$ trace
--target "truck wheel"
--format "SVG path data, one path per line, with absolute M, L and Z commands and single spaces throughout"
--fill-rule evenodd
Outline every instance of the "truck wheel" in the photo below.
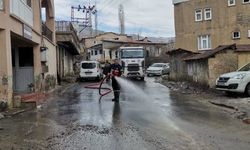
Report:
M 248 83 L 247 87 L 246 85 L 245 94 L 248 96 L 250 96 L 250 83 Z
M 84 78 L 80 78 L 80 82 L 84 82 L 85 81 Z
M 96 81 L 99 81 L 97 82 L 101 81 L 101 77 L 99 76 L 97 76 L 96 79 Z

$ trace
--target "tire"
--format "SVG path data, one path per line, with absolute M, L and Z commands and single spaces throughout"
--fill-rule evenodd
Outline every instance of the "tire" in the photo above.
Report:
M 80 82 L 84 82 L 85 81 L 84 78 L 80 78 Z
M 250 83 L 248 83 L 245 90 L 245 94 L 248 96 L 250 96 Z
M 226 91 L 225 94 L 226 92 L 226 96 L 231 97 L 235 97 L 235 93 L 234 92 Z
M 99 81 L 97 82 L 101 81 L 101 77 L 99 76 L 97 76 L 96 79 L 96 81 Z

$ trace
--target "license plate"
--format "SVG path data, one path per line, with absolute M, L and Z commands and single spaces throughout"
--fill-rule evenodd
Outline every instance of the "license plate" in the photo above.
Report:
M 85 72 L 85 74 L 92 74 L 92 72 Z
M 221 86 L 225 86 L 225 83 L 223 82 L 218 82 L 217 85 Z

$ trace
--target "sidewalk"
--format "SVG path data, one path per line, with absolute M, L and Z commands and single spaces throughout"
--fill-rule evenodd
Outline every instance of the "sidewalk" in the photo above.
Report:
M 25 105 L 24 107 L 18 108 L 9 109 L 3 112 L 0 112 L 0 120 L 5 118 L 7 117 L 11 117 L 16 115 L 22 113 L 32 110 L 39 107 L 48 100 L 52 93 L 58 91 L 65 91 L 63 90 L 67 89 L 73 85 L 74 84 L 64 84 L 66 85 L 58 86 L 54 89 L 46 93 L 36 93 L 26 94 L 21 96 L 22 98 L 22 103 L 34 103 L 34 105 Z

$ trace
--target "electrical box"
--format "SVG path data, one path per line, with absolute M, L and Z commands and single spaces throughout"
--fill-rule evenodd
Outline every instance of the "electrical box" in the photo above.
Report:
M 40 48 L 41 50 L 41 62 L 47 62 L 48 60 L 48 48 L 46 47 L 42 47 Z
M 48 73 L 49 69 L 47 65 L 42 65 L 42 73 Z

